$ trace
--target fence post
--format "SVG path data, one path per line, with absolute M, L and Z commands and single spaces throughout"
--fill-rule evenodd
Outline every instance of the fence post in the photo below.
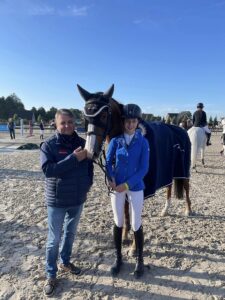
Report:
M 22 137 L 24 133 L 24 130 L 23 119 L 20 119 L 20 133 Z

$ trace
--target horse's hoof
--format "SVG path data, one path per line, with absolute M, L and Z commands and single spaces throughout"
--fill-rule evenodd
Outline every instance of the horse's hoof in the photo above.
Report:
M 131 257 L 136 257 L 137 256 L 137 252 L 135 240 L 133 238 L 132 243 L 129 250 L 128 251 L 128 255 Z
M 168 211 L 166 210 L 162 210 L 161 214 L 161 218 L 162 217 L 168 216 Z
M 123 244 L 128 244 L 129 243 L 129 239 L 128 234 L 129 236 L 128 231 L 128 230 L 125 226 L 125 228 L 123 228 L 122 236 L 122 240 Z
M 190 210 L 185 210 L 185 216 L 190 217 L 188 216 L 192 216 L 192 211 Z
M 137 255 L 137 253 L 136 248 L 131 247 L 128 252 L 128 255 L 131 257 L 136 257 Z

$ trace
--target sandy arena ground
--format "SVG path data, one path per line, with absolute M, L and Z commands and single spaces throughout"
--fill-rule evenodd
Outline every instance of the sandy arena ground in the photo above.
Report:
M 123 251 L 125 264 L 118 278 L 112 279 L 109 272 L 110 266 L 113 262 L 112 228 L 113 222 L 110 200 L 104 182 L 104 177 L 99 168 L 95 166 L 95 180 L 85 205 L 74 246 L 72 259 L 82 268 L 82 274 L 78 276 L 66 275 L 59 272 L 58 283 L 55 296 L 50 299 L 105 299 L 163 299 L 194 299 L 201 300 L 225 299 L 225 157 L 218 155 L 221 147 L 219 134 L 212 137 L 213 145 L 207 148 L 205 157 L 206 167 L 203 168 L 198 161 L 198 173 L 192 173 L 191 180 L 191 197 L 194 217 L 184 217 L 183 212 L 185 205 L 184 201 L 174 199 L 170 211 L 170 216 L 160 218 L 160 212 L 164 205 L 166 191 L 162 190 L 153 198 L 146 200 L 143 215 L 143 224 L 145 235 L 145 245 L 144 249 L 145 263 L 145 275 L 139 280 L 135 280 L 132 273 L 134 268 L 135 260 L 128 255 L 129 246 L 124 246 Z M 23 151 L 6 151 L 13 143 L 2 134 L 0 140 L 0 299 L 8 300 L 21 299 L 19 300 L 44 299 L 42 291 L 45 280 L 44 266 L 47 229 L 46 209 L 44 202 L 44 177 L 39 166 L 39 150 Z M 16 141 L 19 145 L 26 140 L 18 137 Z M 39 142 L 37 137 L 25 142 Z

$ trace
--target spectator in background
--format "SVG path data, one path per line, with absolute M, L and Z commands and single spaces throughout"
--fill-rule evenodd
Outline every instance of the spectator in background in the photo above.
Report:
M 55 132 L 56 128 L 55 120 L 52 120 L 50 124 L 51 127 Z
M 193 125 L 193 124 L 190 118 L 186 119 L 183 119 L 179 125 L 180 127 L 186 130 L 189 130 Z
M 8 127 L 11 139 L 15 139 L 15 126 L 14 122 L 12 118 L 11 117 L 8 121 L 7 125 Z
M 193 125 L 193 123 L 191 119 L 189 117 L 187 120 L 187 130 L 189 130 Z
M 39 125 L 40 129 L 40 139 L 43 140 L 44 138 L 44 125 L 42 119 Z
M 179 125 L 179 127 L 183 128 L 183 129 L 187 130 L 187 121 L 186 120 L 182 120 Z
M 223 129 L 221 138 L 222 140 L 223 148 L 220 152 L 221 155 L 225 155 L 225 117 L 224 117 L 221 122 L 222 127 Z

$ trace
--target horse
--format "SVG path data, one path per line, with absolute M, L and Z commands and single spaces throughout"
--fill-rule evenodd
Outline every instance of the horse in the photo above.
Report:
M 204 129 L 200 127 L 192 127 L 187 131 L 191 142 L 191 168 L 197 171 L 196 168 L 196 163 L 197 157 L 200 152 L 201 155 L 201 161 L 203 166 L 205 166 L 205 162 L 204 157 L 206 144 L 207 138 L 206 134 Z
M 185 215 L 189 217 L 192 213 L 190 197 L 189 196 L 190 158 L 190 148 L 191 146 L 189 138 L 185 130 L 174 125 L 165 124 L 161 122 L 148 123 L 142 120 L 139 125 L 149 142 L 150 148 L 150 165 L 149 170 L 144 179 L 145 185 L 144 196 L 146 198 L 154 196 L 156 191 L 163 187 L 167 187 L 167 194 L 165 206 L 161 212 L 161 216 L 166 216 L 171 203 L 172 187 L 173 179 L 174 181 L 174 192 L 176 197 L 180 199 L 183 198 L 184 190 L 186 193 L 186 202 Z M 80 94 L 85 101 L 84 116 L 87 123 L 87 137 L 85 147 L 88 157 L 94 160 L 98 159 L 102 157 L 105 141 L 109 142 L 114 137 L 123 133 L 123 124 L 122 113 L 123 105 L 111 97 L 114 91 L 114 84 L 105 92 L 101 92 L 91 93 L 84 89 L 79 85 L 77 85 Z M 127 237 L 129 229 L 129 207 L 125 201 L 125 233 L 123 236 Z

